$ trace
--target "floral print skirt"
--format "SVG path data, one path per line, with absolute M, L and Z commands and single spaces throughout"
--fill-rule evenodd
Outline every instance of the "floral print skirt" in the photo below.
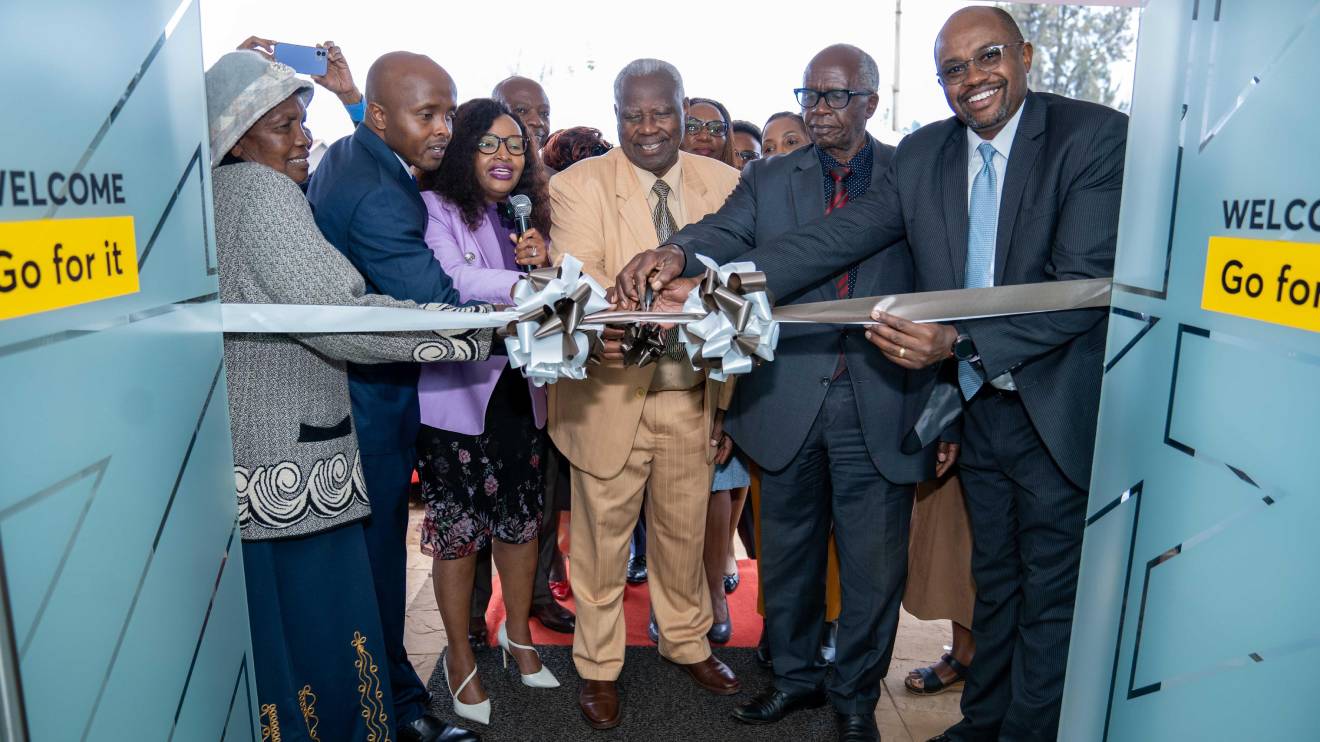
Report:
M 449 560 L 471 556 L 489 544 L 492 538 L 515 545 L 532 541 L 537 535 L 542 515 L 544 495 L 544 463 L 547 451 L 546 433 L 535 425 L 526 381 L 520 373 L 506 366 L 487 405 L 484 433 L 476 435 L 460 434 L 423 425 L 417 439 L 418 471 L 428 509 L 421 530 L 421 551 L 428 556 Z

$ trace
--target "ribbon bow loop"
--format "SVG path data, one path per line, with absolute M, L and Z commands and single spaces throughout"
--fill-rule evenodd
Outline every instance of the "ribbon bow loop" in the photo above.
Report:
M 604 289 L 591 277 L 581 272 L 582 263 L 569 254 L 560 266 L 537 269 L 518 281 L 514 288 L 515 311 L 518 317 L 515 333 L 504 340 L 511 366 L 518 369 L 537 386 L 553 383 L 560 378 L 585 379 L 585 367 L 594 349 L 599 347 L 598 328 L 582 324 L 588 314 L 605 310 L 608 306 Z
M 746 373 L 764 361 L 773 361 L 779 333 L 779 326 L 772 316 L 765 278 L 750 262 L 732 263 L 720 266 L 706 256 L 696 255 L 707 269 L 699 285 L 688 297 L 683 308 L 685 312 L 706 313 L 701 320 L 683 326 L 682 335 L 695 369 L 707 369 L 710 379 L 725 381 L 731 376 Z

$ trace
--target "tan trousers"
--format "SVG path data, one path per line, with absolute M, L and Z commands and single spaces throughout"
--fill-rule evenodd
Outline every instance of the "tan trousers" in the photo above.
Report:
M 706 635 L 712 624 L 712 608 L 702 560 L 706 517 L 712 471 L 706 457 L 710 441 L 703 409 L 704 390 L 700 386 L 693 390 L 649 392 L 630 455 L 621 473 L 610 479 L 599 479 L 573 466 L 570 574 L 578 614 L 572 654 L 580 677 L 592 680 L 616 680 L 623 666 L 626 641 L 623 605 L 629 539 L 645 496 L 647 519 L 648 586 L 660 636 L 660 655 L 685 665 L 705 660 L 711 653 Z

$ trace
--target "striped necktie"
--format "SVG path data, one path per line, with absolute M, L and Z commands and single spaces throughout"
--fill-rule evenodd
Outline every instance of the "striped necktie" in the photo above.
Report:
M 997 175 L 993 165 L 993 160 L 996 150 L 990 142 L 982 142 L 977 149 L 983 160 L 983 165 L 973 181 L 969 206 L 967 253 L 964 284 L 966 288 L 992 287 L 998 212 L 996 180 Z M 983 373 L 967 361 L 959 361 L 958 368 L 959 385 L 965 399 L 970 400 L 984 383 Z
M 674 217 L 669 209 L 667 200 L 672 188 L 662 179 L 657 179 L 652 188 L 657 198 L 657 203 L 652 213 L 653 220 L 659 244 L 665 244 L 678 229 Z M 665 345 L 664 355 L 672 359 L 683 359 L 686 355 L 686 351 L 679 337 L 678 329 L 674 327 L 663 331 L 661 336 Z

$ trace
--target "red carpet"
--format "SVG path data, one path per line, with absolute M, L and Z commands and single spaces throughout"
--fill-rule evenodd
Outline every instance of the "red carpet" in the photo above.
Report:
M 727 596 L 733 628 L 732 637 L 727 647 L 755 647 L 760 639 L 762 620 L 756 611 L 757 597 L 757 563 L 753 560 L 742 560 L 738 562 L 741 581 L 737 590 Z M 626 586 L 624 602 L 624 611 L 627 628 L 627 644 L 631 646 L 653 646 L 646 635 L 649 618 L 649 598 L 647 584 Z M 492 597 L 486 618 L 492 645 L 499 625 L 506 615 L 498 577 L 494 577 Z M 572 635 L 546 630 L 537 620 L 530 621 L 534 642 L 539 645 L 572 645 Z M 575 611 L 574 601 L 571 597 L 563 604 Z

